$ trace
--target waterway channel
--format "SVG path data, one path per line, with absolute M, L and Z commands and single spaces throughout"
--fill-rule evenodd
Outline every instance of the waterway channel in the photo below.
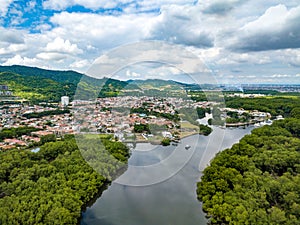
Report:
M 180 225 L 184 224 L 195 225 L 203 225 L 207 223 L 207 219 L 202 211 L 201 204 L 197 199 L 196 194 L 196 184 L 199 180 L 201 173 L 218 151 L 228 148 L 239 141 L 243 136 L 250 133 L 254 126 L 250 126 L 245 128 L 228 128 L 224 129 L 217 127 L 213 127 L 213 132 L 208 136 L 193 135 L 185 138 L 177 145 L 171 145 L 166 147 L 144 143 L 137 144 L 129 160 L 129 165 L 127 171 L 112 183 L 92 205 L 82 212 L 81 225 L 158 225 Z M 190 144 L 191 148 L 187 150 L 185 146 Z

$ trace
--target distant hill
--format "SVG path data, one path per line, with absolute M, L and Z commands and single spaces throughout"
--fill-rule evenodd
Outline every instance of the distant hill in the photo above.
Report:
M 75 89 L 77 85 L 70 83 L 58 82 L 54 80 L 42 77 L 37 78 L 36 76 L 25 76 L 11 72 L 0 72 L 0 83 L 8 85 L 11 90 L 12 90 L 14 95 L 26 99 L 32 100 L 49 101 L 47 100 L 58 101 L 62 95 L 71 95 Z
M 199 86 L 196 84 L 186 84 L 170 80 L 151 79 L 145 80 L 132 80 L 124 81 L 108 78 L 97 79 L 74 71 L 69 71 L 49 70 L 33 67 L 16 65 L 12 66 L 0 66 L 0 84 L 7 84 L 16 96 L 33 101 L 60 101 L 60 97 L 67 94 L 72 99 L 75 94 L 81 99 L 92 99 L 98 97 L 104 97 L 128 95 L 139 96 L 139 95 L 162 96 L 186 96 L 186 90 L 199 90 Z
M 108 78 L 96 79 L 74 71 L 67 71 L 47 70 L 39 68 L 15 65 L 13 66 L 0 66 L 0 84 L 4 84 L 9 85 L 9 88 L 13 91 L 16 96 L 34 101 L 60 101 L 60 96 L 67 95 L 72 98 L 76 93 L 78 97 L 88 99 L 98 97 L 115 96 L 119 94 L 121 90 L 125 88 L 128 84 L 127 82 Z
M 66 71 L 52 70 L 48 70 L 34 67 L 22 66 L 18 65 L 15 65 L 11 66 L 0 66 L 0 72 L 10 72 L 24 76 L 36 76 L 44 78 L 46 78 L 62 83 L 70 83 L 77 84 L 84 75 L 80 73 L 73 71 Z

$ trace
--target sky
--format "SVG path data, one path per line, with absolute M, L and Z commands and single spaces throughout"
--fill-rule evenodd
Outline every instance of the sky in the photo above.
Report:
M 262 1 L 258 0 L 109 0 L 33 0 L 26 1 L 6 0 L 0 0 L 0 65 L 19 65 L 34 66 L 48 69 L 73 70 L 85 73 L 100 59 L 106 59 L 105 63 L 114 63 L 118 65 L 120 58 L 126 59 L 133 48 L 138 48 L 146 42 L 162 42 L 169 46 L 173 45 L 190 52 L 198 58 L 206 67 L 207 71 L 221 84 L 260 83 L 300 84 L 300 0 L 279 1 L 275 0 Z M 139 79 L 154 78 L 171 79 L 177 76 L 182 76 L 183 71 L 174 64 L 159 63 L 159 58 L 155 57 L 156 62 L 146 63 L 142 61 L 120 68 L 116 77 L 123 79 Z M 147 48 L 142 54 L 148 55 L 162 54 L 162 49 L 170 53 L 169 58 L 180 60 L 181 55 L 173 53 L 166 48 L 156 49 Z M 119 52 L 118 60 L 109 58 L 111 51 Z M 209 79 L 205 78 L 203 83 L 209 83 Z M 122 55 L 118 49 L 122 49 Z M 151 47 L 156 48 L 154 43 Z

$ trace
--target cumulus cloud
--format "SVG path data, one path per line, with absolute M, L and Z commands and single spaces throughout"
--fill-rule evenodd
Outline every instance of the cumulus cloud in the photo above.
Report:
M 120 4 L 124 4 L 132 2 L 132 0 L 113 0 L 109 1 L 89 0 L 70 0 L 66 1 L 56 0 L 46 0 L 48 1 L 44 1 L 43 4 L 44 8 L 48 9 L 61 10 L 65 9 L 71 6 L 78 5 L 83 6 L 86 8 L 95 10 L 101 8 L 112 8 L 116 7 Z
M 29 66 L 32 65 L 36 65 L 38 64 L 38 60 L 35 58 L 22 57 L 19 55 L 15 55 L 14 57 L 10 58 L 7 59 L 2 65 L 6 66 L 13 65 L 25 65 Z
M 71 5 L 72 5 L 72 1 L 68 1 L 52 0 L 48 0 L 43 2 L 43 7 L 47 9 L 60 10 L 64 9 Z
M 77 60 L 71 64 L 70 65 L 71 68 L 73 69 L 80 70 L 84 70 L 84 69 L 86 70 L 90 65 L 91 67 L 91 63 L 87 60 L 86 59 L 82 60 Z
M 77 44 L 70 44 L 72 43 L 68 40 L 65 40 L 59 37 L 58 37 L 52 42 L 48 43 L 45 49 L 48 52 L 57 52 L 73 54 L 80 54 L 84 52 L 82 50 L 78 48 Z
M 127 70 L 126 72 L 126 76 L 130 78 L 136 78 L 141 76 L 142 75 L 133 71 Z
M 43 53 L 39 53 L 37 54 L 37 58 L 39 58 L 45 60 L 49 60 L 60 61 L 66 58 L 67 56 L 67 55 L 59 53 L 51 52 L 41 52 Z
M 95 47 L 102 50 L 109 49 L 123 44 L 140 40 L 146 37 L 148 32 L 149 26 L 151 26 L 152 21 L 152 17 L 148 15 L 122 15 L 118 16 L 108 15 L 103 15 L 84 13 L 73 13 L 61 12 L 63 13 L 55 14 L 50 21 L 59 27 L 51 31 L 62 37 L 70 38 L 70 41 L 74 41 L 83 46 Z
M 208 14 L 224 15 L 228 13 L 233 9 L 240 5 L 241 4 L 247 2 L 244 0 L 212 0 L 210 1 L 200 1 L 199 3 L 203 12 L 203 13 Z
M 161 15 L 157 18 L 156 22 L 153 26 L 150 31 L 150 38 L 152 39 L 168 41 L 168 42 L 190 46 L 194 46 L 207 48 L 208 47 L 212 47 L 214 43 L 214 38 L 212 34 L 204 26 L 204 21 L 200 16 L 199 12 L 196 7 L 185 6 L 187 7 L 173 5 L 171 6 L 162 8 Z
M 153 1 L 145 0 L 134 1 L 130 0 L 112 0 L 108 1 L 90 0 L 70 0 L 66 1 L 56 0 L 48 0 L 43 2 L 43 6 L 47 9 L 62 10 L 75 5 L 79 5 L 91 10 L 104 9 L 113 9 L 117 7 L 122 8 L 124 12 L 130 13 L 150 11 L 152 10 L 161 8 L 164 5 L 170 5 L 174 4 L 179 5 L 194 4 L 196 0 L 157 0 Z
M 9 29 L 9 30 L 2 27 L 0 27 L 0 34 L 1 32 L 0 38 L 0 42 L 12 43 L 17 44 L 24 43 L 24 32 L 14 29 Z
M 272 57 L 273 61 L 283 62 L 284 63 L 290 66 L 295 67 L 300 67 L 300 49 L 285 49 L 281 50 L 277 50 L 274 55 L 274 52 Z
M 230 48 L 240 51 L 260 51 L 281 49 L 290 48 L 300 48 L 300 6 L 292 8 L 289 11 L 285 5 L 280 4 L 276 6 L 271 7 L 261 16 L 257 19 L 248 23 L 236 32 L 237 39 L 231 43 Z
M 19 52 L 23 51 L 27 49 L 27 46 L 24 44 L 12 44 L 8 45 L 8 46 L 4 48 L 0 48 L 0 55 L 6 55 L 15 54 Z

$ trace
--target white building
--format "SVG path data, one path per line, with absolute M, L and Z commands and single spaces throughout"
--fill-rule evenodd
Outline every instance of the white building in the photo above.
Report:
M 172 134 L 170 132 L 166 131 L 162 131 L 162 136 L 165 138 L 173 138 Z
M 62 96 L 61 99 L 61 105 L 64 107 L 69 105 L 69 97 L 67 96 Z

